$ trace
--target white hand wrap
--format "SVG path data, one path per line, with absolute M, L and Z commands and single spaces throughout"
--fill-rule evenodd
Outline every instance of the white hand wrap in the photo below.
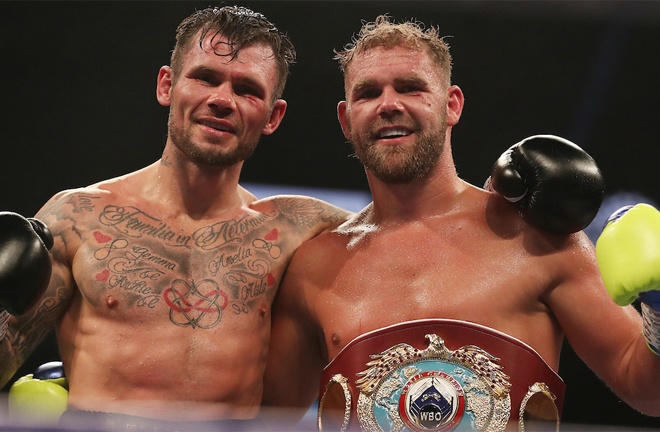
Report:
M 2 309 L 1 311 L 0 309 L 0 342 L 2 342 L 3 341 L 7 331 L 8 327 L 8 322 L 10 315 L 6 310 Z
M 655 310 L 645 303 L 641 302 L 641 308 L 644 326 L 643 333 L 649 347 L 655 354 L 660 356 L 660 311 Z

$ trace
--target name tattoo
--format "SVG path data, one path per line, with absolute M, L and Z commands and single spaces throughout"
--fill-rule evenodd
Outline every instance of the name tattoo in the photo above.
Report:
M 234 244 L 241 243 L 246 234 L 257 228 L 276 215 L 274 214 L 268 215 L 263 213 L 256 216 L 245 216 L 237 220 L 228 220 L 219 222 L 199 229 L 194 232 L 192 237 L 196 246 L 204 250 L 214 250 L 229 244 Z
M 112 227 L 121 233 L 133 238 L 139 238 L 143 236 L 147 236 L 165 241 L 169 246 L 178 246 L 189 247 L 190 236 L 179 234 L 173 231 L 169 225 L 139 209 L 131 206 L 126 206 L 106 205 L 99 216 L 99 222 L 105 226 Z

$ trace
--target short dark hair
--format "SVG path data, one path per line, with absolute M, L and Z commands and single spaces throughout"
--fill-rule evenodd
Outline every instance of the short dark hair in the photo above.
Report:
M 265 44 L 272 49 L 278 69 L 278 81 L 275 91 L 275 98 L 281 97 L 289 74 L 291 65 L 295 63 L 296 55 L 295 48 L 286 34 L 280 31 L 262 14 L 241 6 L 226 6 L 224 7 L 211 7 L 196 11 L 181 22 L 176 30 L 176 42 L 171 57 L 171 65 L 173 73 L 173 79 L 176 80 L 182 68 L 182 59 L 185 53 L 190 47 L 193 37 L 201 31 L 198 42 L 201 48 L 204 38 L 211 32 L 215 32 L 214 37 L 221 36 L 227 39 L 231 49 L 229 61 L 235 58 L 239 51 L 244 47 L 260 43 Z

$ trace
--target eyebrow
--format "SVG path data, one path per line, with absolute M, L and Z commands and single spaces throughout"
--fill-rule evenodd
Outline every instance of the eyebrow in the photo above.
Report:
M 201 65 L 200 66 L 196 66 L 191 69 L 187 72 L 187 75 L 194 75 L 198 74 L 209 73 L 214 75 L 218 75 L 219 71 L 213 67 Z
M 422 79 L 417 76 L 410 76 L 406 77 L 395 79 L 395 85 L 406 84 L 415 84 L 421 87 L 425 87 L 429 84 L 426 80 Z
M 393 79 L 395 87 L 396 86 L 400 85 L 415 84 L 421 87 L 427 87 L 428 85 L 427 81 L 413 75 Z M 378 81 L 374 79 L 366 79 L 356 83 L 352 88 L 352 92 L 359 92 L 366 88 L 366 89 L 378 86 Z
M 371 88 L 375 86 L 376 82 L 375 80 L 364 80 L 355 84 L 350 90 L 351 94 L 357 94 L 362 92 L 363 90 Z
M 266 87 L 259 81 L 251 77 L 247 76 L 243 74 L 239 74 L 236 78 L 236 82 L 253 87 L 261 93 L 265 95 L 266 91 Z M 193 68 L 189 71 L 189 74 L 192 75 L 203 73 L 209 73 L 215 75 L 224 75 L 219 70 L 213 67 L 204 65 L 200 65 Z

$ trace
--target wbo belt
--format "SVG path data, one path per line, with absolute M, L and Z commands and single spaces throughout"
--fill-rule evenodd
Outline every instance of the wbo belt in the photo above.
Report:
M 345 346 L 323 371 L 319 395 L 318 426 L 321 431 L 436 431 L 465 430 L 486 431 L 550 429 L 558 431 L 565 390 L 564 382 L 531 346 L 506 334 L 478 324 L 449 319 L 427 319 L 401 323 L 361 335 Z

